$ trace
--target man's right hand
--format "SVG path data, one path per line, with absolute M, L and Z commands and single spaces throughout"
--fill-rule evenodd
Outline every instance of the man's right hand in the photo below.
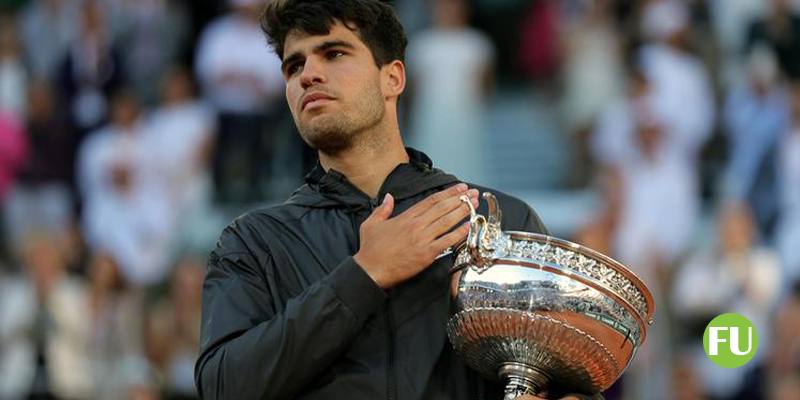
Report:
M 457 224 L 469 215 L 469 207 L 460 200 L 460 196 L 467 195 L 476 208 L 478 204 L 478 190 L 469 188 L 464 184 L 458 184 L 434 194 L 416 204 L 401 214 L 390 219 L 394 206 L 394 198 L 388 193 L 381 205 L 364 221 L 360 228 L 360 248 L 353 258 L 382 289 L 390 288 L 416 275 L 427 267 L 446 249 L 464 240 L 470 230 L 467 223 L 452 229 Z

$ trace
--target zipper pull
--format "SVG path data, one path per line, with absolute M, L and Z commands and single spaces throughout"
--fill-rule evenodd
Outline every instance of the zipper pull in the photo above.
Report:
M 369 200 L 370 210 L 371 211 L 380 206 L 381 204 L 381 197 L 379 196 L 375 198 L 372 198 Z

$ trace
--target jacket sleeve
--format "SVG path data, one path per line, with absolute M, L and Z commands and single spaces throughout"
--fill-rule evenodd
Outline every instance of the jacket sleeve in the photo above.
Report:
M 351 257 L 344 260 L 324 279 L 308 287 L 298 295 L 278 306 L 264 273 L 282 266 L 274 265 L 271 257 L 263 267 L 241 242 L 229 227 L 210 257 L 203 288 L 200 356 L 195 367 L 195 381 L 202 399 L 292 399 L 320 373 L 331 366 L 361 329 L 366 319 L 383 304 L 386 295 Z

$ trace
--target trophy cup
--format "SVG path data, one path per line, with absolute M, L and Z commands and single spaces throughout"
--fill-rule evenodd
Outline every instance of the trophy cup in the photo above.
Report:
M 468 199 L 462 198 L 471 209 L 470 232 L 465 243 L 458 248 L 455 263 L 450 271 L 452 304 L 447 329 L 450 342 L 468 365 L 489 379 L 500 380 L 505 384 L 505 400 L 510 400 L 524 394 L 541 394 L 553 385 L 584 393 L 596 393 L 608 389 L 623 373 L 645 340 L 647 326 L 653 322 L 654 305 L 652 295 L 640 279 L 618 262 L 586 247 L 550 236 L 525 232 L 503 232 L 500 227 L 501 211 L 492 193 L 483 193 L 488 205 L 488 218 L 478 215 Z

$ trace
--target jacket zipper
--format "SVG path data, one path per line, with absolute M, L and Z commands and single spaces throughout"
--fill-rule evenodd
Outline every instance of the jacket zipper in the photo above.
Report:
M 394 360 L 395 326 L 392 304 L 392 292 L 390 288 L 387 292 L 388 297 L 385 309 L 387 334 L 386 336 L 387 358 L 386 376 L 387 388 L 387 400 L 394 400 L 398 398 L 396 385 Z M 369 200 L 369 211 L 370 213 L 381 204 L 381 195 L 377 198 Z

